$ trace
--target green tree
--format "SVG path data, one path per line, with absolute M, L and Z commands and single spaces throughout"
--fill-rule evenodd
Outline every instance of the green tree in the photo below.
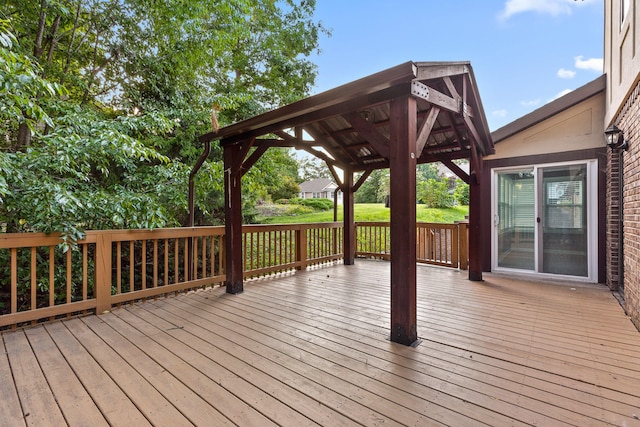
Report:
M 321 178 L 329 178 L 333 179 L 331 173 L 325 163 L 321 160 L 317 158 L 313 157 L 304 157 L 299 162 L 300 168 L 301 182 Z
M 463 205 L 465 206 L 469 205 L 469 200 L 470 196 L 469 189 L 469 185 L 460 179 L 455 180 L 455 187 L 453 196 L 456 201 L 459 205 Z
M 449 183 L 447 179 L 441 179 L 437 180 L 432 178 L 426 180 L 426 184 L 419 189 L 418 200 L 430 208 L 445 208 L 453 206 L 454 199 L 449 189 Z
M 388 181 L 388 170 L 374 170 L 354 195 L 354 199 L 355 203 L 379 203 L 384 202 L 387 189 L 384 184 Z
M 185 223 L 187 180 L 191 166 L 203 150 L 195 137 L 212 129 L 212 108 L 222 126 L 306 96 L 317 73 L 308 57 L 316 48 L 322 26 L 312 20 L 315 1 L 233 0 L 208 0 L 153 2 L 142 0 L 5 0 L 0 8 L 0 107 L 0 196 L 0 226 L 9 231 L 61 231 L 73 238 L 86 228 L 125 227 L 155 227 Z M 223 204 L 221 150 L 216 144 L 195 181 L 198 224 L 219 224 Z M 243 180 L 247 210 L 257 199 L 278 191 L 283 171 L 273 165 L 286 165 L 286 176 L 297 177 L 297 165 L 286 155 L 270 150 Z

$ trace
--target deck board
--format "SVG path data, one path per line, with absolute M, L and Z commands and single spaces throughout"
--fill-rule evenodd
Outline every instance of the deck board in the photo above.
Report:
M 469 282 L 464 271 L 418 266 L 418 347 L 407 347 L 389 342 L 389 262 L 359 261 L 353 266 L 336 265 L 248 281 L 243 294 L 229 295 L 222 289 L 210 289 L 114 309 L 111 313 L 50 323 L 27 329 L 1 333 L 5 354 L 0 356 L 0 412 L 9 425 L 153 425 L 326 426 L 425 425 L 507 425 L 640 426 L 640 335 L 609 291 L 599 285 L 576 283 L 547 283 L 486 274 L 484 282 Z
M 26 335 L 53 394 L 67 423 L 75 425 L 108 426 L 107 422 L 93 402 L 91 398 L 73 372 L 49 335 L 44 328 L 32 328 L 25 331 Z

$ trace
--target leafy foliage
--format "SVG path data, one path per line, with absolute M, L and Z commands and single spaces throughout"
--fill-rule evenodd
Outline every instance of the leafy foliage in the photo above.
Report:
M 297 204 L 313 208 L 315 210 L 327 210 L 332 209 L 334 204 L 332 200 L 323 198 L 317 198 L 301 199 L 297 198 L 290 201 L 293 204 Z
M 450 194 L 449 185 L 449 181 L 445 179 L 441 180 L 431 179 L 427 179 L 426 184 L 419 193 L 419 201 L 423 203 L 430 208 L 448 208 L 453 206 L 454 202 L 453 196 Z
M 316 69 L 307 57 L 317 48 L 318 36 L 325 29 L 312 19 L 315 0 L 206 0 L 159 2 L 140 0 L 6 0 L 0 10 L 0 231 L 28 231 L 63 232 L 65 245 L 72 244 L 87 228 L 148 228 L 185 224 L 188 216 L 187 185 L 190 170 L 203 149 L 195 137 L 210 130 L 212 108 L 219 112 L 217 118 L 223 126 L 306 96 L 314 81 Z M 298 176 L 296 160 L 285 150 L 270 150 L 243 179 L 245 213 L 250 217 L 257 200 L 292 195 Z M 221 149 L 216 146 L 196 177 L 196 224 L 220 224 L 224 206 Z
M 388 194 L 389 170 L 375 170 L 370 175 L 365 182 L 354 195 L 354 199 L 355 203 L 377 203 L 384 202 L 385 198 Z
M 470 192 L 469 185 L 457 178 L 456 184 L 453 195 L 456 202 L 460 205 L 468 206 L 470 198 Z
M 307 181 L 320 178 L 329 178 L 333 179 L 331 173 L 325 163 L 321 160 L 317 158 L 309 157 L 305 157 L 300 160 L 300 168 L 301 182 Z

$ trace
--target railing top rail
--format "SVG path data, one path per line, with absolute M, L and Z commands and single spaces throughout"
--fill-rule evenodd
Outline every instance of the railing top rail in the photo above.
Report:
M 0 249 L 37 247 L 44 246 L 55 246 L 61 243 L 60 234 L 56 233 L 49 234 L 43 233 L 7 233 L 5 234 L 0 234 Z M 78 243 L 96 243 L 96 235 L 87 235 L 87 237 Z
M 343 222 L 322 222 L 320 223 L 302 223 L 280 224 L 247 224 L 242 226 L 243 231 L 249 232 L 270 231 L 283 230 L 288 229 L 296 230 L 320 228 L 339 228 L 343 226 Z
M 424 228 L 443 229 L 452 229 L 457 228 L 457 224 L 439 223 L 431 223 L 420 222 L 416 223 L 417 228 Z
M 384 226 L 388 227 L 392 224 L 390 222 L 376 221 L 358 221 L 354 223 L 358 226 Z
M 91 243 L 95 243 L 99 235 L 110 235 L 112 242 L 138 240 L 147 240 L 177 238 L 224 235 L 225 231 L 224 226 L 208 226 L 204 227 L 190 227 L 172 228 L 152 229 L 92 230 L 86 232 L 85 238 L 78 241 L 79 244 Z M 49 234 L 43 233 L 0 233 L 0 249 L 11 248 L 21 248 L 45 246 L 54 246 L 61 243 L 60 233 L 53 233 Z
M 123 241 L 180 238 L 224 235 L 225 231 L 224 226 L 200 226 L 196 227 L 184 227 L 153 229 L 135 229 L 95 230 L 87 231 L 85 238 L 77 243 L 95 243 L 99 235 L 109 235 L 113 242 Z M 44 233 L 0 233 L 0 249 L 36 247 L 41 246 L 55 246 L 61 242 L 59 233 L 48 234 Z M 302 230 L 318 228 L 339 228 L 343 226 L 343 222 L 324 222 L 320 223 L 272 224 L 257 224 L 243 225 L 243 231 L 252 232 L 288 230 Z M 456 227 L 458 224 L 432 223 L 417 222 L 417 228 L 427 227 L 447 229 Z M 356 226 L 370 226 L 389 227 L 392 223 L 379 221 L 362 221 L 356 222 Z

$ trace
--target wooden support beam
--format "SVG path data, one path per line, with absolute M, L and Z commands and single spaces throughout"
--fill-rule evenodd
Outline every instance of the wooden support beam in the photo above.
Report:
M 417 100 L 412 97 L 400 97 L 392 100 L 390 104 L 390 171 L 391 245 L 393 249 L 391 253 L 391 341 L 406 345 L 410 345 L 417 341 L 417 305 L 416 282 L 416 150 L 416 118 Z
M 350 99 L 336 98 L 331 104 L 324 108 L 315 107 L 307 113 L 303 113 L 299 108 L 299 103 L 294 103 L 279 109 L 227 127 L 222 130 L 202 135 L 198 138 L 202 142 L 209 140 L 220 139 L 222 145 L 233 144 L 248 137 L 255 137 L 268 134 L 281 129 L 285 129 L 323 120 L 332 117 L 380 103 L 396 96 L 402 96 L 409 91 L 410 82 L 400 82 L 396 84 L 388 82 L 385 88 L 378 91 L 363 94 Z M 300 102 L 307 103 L 317 97 L 312 97 Z M 271 115 L 278 116 L 272 121 L 268 119 Z M 284 110 L 290 111 L 290 114 L 284 114 Z M 256 123 L 256 127 L 253 127 L 254 121 L 263 123 Z M 326 96 L 328 92 L 320 95 Z
M 385 158 L 389 158 L 389 141 L 385 136 L 381 134 L 375 126 L 369 122 L 357 112 L 351 112 L 353 113 L 344 114 L 343 117 L 364 139 L 368 141 L 379 154 Z
M 483 251 L 482 242 L 482 237 L 480 224 L 481 208 L 481 191 L 477 172 L 471 176 L 470 185 L 469 220 L 469 232 L 468 251 L 469 255 L 468 276 L 469 280 L 474 281 L 483 281 L 482 270 L 482 255 Z
M 245 158 L 248 153 L 252 147 L 255 141 L 255 138 L 252 138 L 242 143 L 243 144 L 238 144 L 238 149 L 234 159 L 234 163 L 232 166 L 234 174 L 239 173 L 242 166 Z
M 316 134 L 316 132 L 309 132 L 313 138 L 317 141 L 319 140 L 328 139 L 339 147 L 342 152 L 354 163 L 358 163 L 358 160 L 352 153 L 349 149 L 347 149 L 343 143 L 331 135 L 331 129 L 323 121 L 318 124 L 325 134 L 321 136 Z
M 453 112 L 456 113 L 461 113 L 460 103 L 459 101 L 416 80 L 412 82 L 411 89 L 411 94 L 415 97 L 423 99 L 432 104 Z
M 430 135 L 439 113 L 440 113 L 440 108 L 436 106 L 432 106 L 426 119 L 423 123 L 418 135 L 417 138 L 416 159 L 420 157 Z
M 457 176 L 467 184 L 470 184 L 470 178 L 469 174 L 468 174 L 452 161 L 444 156 L 439 156 L 441 157 L 440 162 L 446 166 Z
M 237 144 L 225 146 L 223 156 L 224 165 L 225 221 L 226 289 L 227 293 L 237 294 L 243 292 L 242 219 L 241 174 L 239 170 L 234 170 L 234 166 L 242 161 L 242 148 Z
M 366 170 L 360 177 L 353 187 L 353 191 L 356 192 L 363 185 L 366 180 L 371 174 L 374 170 Z
M 306 144 L 304 145 L 300 145 L 296 146 L 296 148 L 301 149 L 308 152 L 310 154 L 322 160 L 328 165 L 334 166 L 337 164 L 335 160 L 324 153 L 320 151 L 317 150 L 311 146 Z
M 327 163 L 326 165 L 330 172 L 334 180 L 340 189 L 341 187 L 342 189 L 343 184 L 337 172 L 333 166 Z
M 241 176 L 248 172 L 252 166 L 256 163 L 267 150 L 270 146 L 266 145 L 261 145 L 256 148 L 252 153 L 243 163 L 241 167 L 240 172 Z
M 450 76 L 446 76 L 442 78 L 449 91 L 452 98 L 459 99 L 460 97 Z
M 343 256 L 345 265 L 353 265 L 355 261 L 356 244 L 354 210 L 354 206 L 353 171 L 348 168 L 344 170 L 343 195 Z

